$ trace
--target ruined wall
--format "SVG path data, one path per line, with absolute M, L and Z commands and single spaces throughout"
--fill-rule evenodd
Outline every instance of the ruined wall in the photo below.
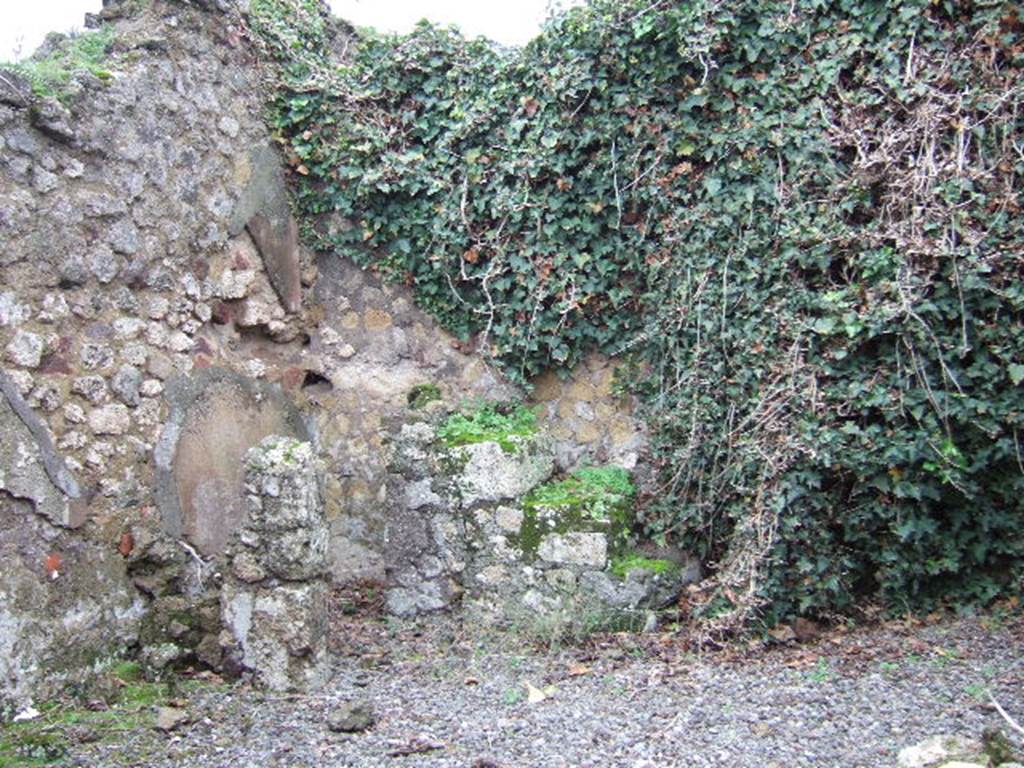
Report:
M 354 267 L 342 254 L 311 254 L 301 247 L 288 207 L 285 170 L 264 123 L 264 77 L 240 12 L 181 0 L 109 3 L 102 15 L 115 31 L 107 81 L 83 74 L 73 77 L 63 103 L 33 97 L 25 83 L 6 71 L 0 87 L 0 344 L 5 387 L 0 427 L 22 449 L 0 455 L 0 551 L 17 551 L 18 566 L 5 569 L 0 586 L 0 639 L 3 703 L 25 698 L 29 680 L 51 679 L 52 659 L 74 644 L 79 666 L 102 662 L 138 643 L 152 648 L 216 646 L 216 560 L 244 514 L 244 453 L 270 433 L 310 440 L 325 471 L 325 509 L 330 528 L 328 563 L 334 583 L 385 576 L 390 499 L 384 446 L 388 420 L 408 408 L 411 389 L 433 383 L 452 406 L 521 394 L 413 305 L 408 293 Z M 552 428 L 562 469 L 595 460 L 635 465 L 642 436 L 610 389 L 612 363 L 596 357 L 565 381 L 550 374 L 536 383 L 535 401 Z M 13 471 L 19 464 L 35 468 L 30 479 Z

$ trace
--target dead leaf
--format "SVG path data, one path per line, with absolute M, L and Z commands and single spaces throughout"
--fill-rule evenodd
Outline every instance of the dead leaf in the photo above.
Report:
M 582 664 L 575 663 L 569 666 L 568 672 L 569 676 L 574 677 L 582 676 L 588 674 L 592 671 L 592 668 Z
M 534 704 L 542 702 L 547 699 L 547 695 L 541 690 L 528 681 L 524 683 L 528 693 L 527 701 L 531 704 Z
M 474 264 L 478 262 L 480 255 L 479 251 L 476 247 L 472 247 L 466 251 L 463 255 L 463 259 L 470 264 Z

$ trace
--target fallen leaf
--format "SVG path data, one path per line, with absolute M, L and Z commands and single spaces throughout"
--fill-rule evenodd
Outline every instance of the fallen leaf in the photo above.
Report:
M 569 676 L 576 677 L 588 674 L 592 671 L 592 668 L 582 664 L 575 663 L 575 664 L 570 665 L 568 672 Z
M 538 688 L 528 681 L 524 683 L 528 693 L 527 701 L 531 704 L 534 704 L 542 702 L 548 698 L 544 691 Z
M 474 247 L 467 250 L 463 255 L 463 259 L 470 264 L 474 264 L 478 262 L 480 256 L 479 251 L 476 247 Z
M 464 681 L 464 685 L 470 686 L 471 685 L 477 685 L 481 682 L 478 678 L 474 677 L 467 677 Z

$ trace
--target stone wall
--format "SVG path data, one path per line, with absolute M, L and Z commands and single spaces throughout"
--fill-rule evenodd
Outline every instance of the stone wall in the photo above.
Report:
M 388 485 L 386 424 L 405 417 L 414 387 L 435 385 L 450 408 L 523 395 L 414 305 L 406 288 L 386 285 L 341 254 L 312 254 L 301 245 L 288 205 L 287 174 L 263 120 L 265 77 L 234 4 L 162 0 L 140 3 L 109 1 L 101 15 L 115 29 L 109 80 L 76 74 L 62 101 L 36 98 L 16 75 L 5 72 L 0 88 L 0 353 L 3 368 L 0 430 L 19 437 L 0 447 L 0 496 L 5 507 L 0 545 L 30 552 L 0 578 L 0 590 L 18 610 L 0 615 L 0 649 L 18 647 L 12 663 L 33 673 L 0 666 L 0 686 L 18 699 L 51 667 L 57 646 L 39 640 L 62 621 L 75 630 L 78 658 L 106 659 L 142 644 L 152 658 L 217 662 L 217 571 L 226 543 L 245 520 L 242 455 L 270 433 L 308 440 L 324 467 L 329 572 L 335 584 L 388 577 L 388 520 L 404 503 Z M 551 373 L 535 382 L 534 403 L 551 428 L 560 469 L 601 461 L 635 465 L 643 437 L 630 419 L 630 405 L 611 394 L 612 362 L 596 356 L 564 380 Z M 76 564 L 97 562 L 93 575 Z

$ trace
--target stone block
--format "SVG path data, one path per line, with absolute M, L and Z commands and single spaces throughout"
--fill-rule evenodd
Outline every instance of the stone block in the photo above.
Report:
M 603 568 L 607 561 L 607 538 L 603 533 L 589 532 L 569 532 L 560 534 L 556 533 L 546 535 L 540 542 L 538 549 L 538 557 L 545 562 L 561 564 Z

